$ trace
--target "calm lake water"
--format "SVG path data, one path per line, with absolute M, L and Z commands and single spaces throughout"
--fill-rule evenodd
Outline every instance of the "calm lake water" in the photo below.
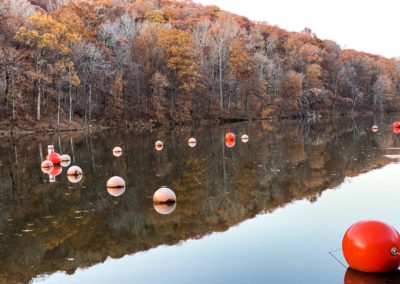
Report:
M 379 219 L 400 229 L 400 197 L 399 176 L 400 134 L 391 133 L 391 123 L 400 117 L 331 118 L 305 125 L 294 121 L 274 122 L 251 122 L 209 127 L 146 131 L 113 130 L 82 135 L 67 133 L 51 135 L 23 136 L 17 139 L 2 138 L 0 149 L 0 283 L 287 283 L 400 283 L 399 274 L 377 277 L 348 270 L 340 250 L 343 234 L 352 223 L 362 219 Z M 74 165 L 79 165 L 84 171 L 84 178 L 77 184 L 69 183 L 65 167 L 54 183 L 40 169 L 41 156 L 46 154 L 48 144 L 54 144 L 56 151 L 71 155 Z M 168 215 L 159 214 L 153 207 L 152 196 L 160 186 L 169 186 L 177 195 L 176 209 Z M 127 184 L 125 192 L 118 197 L 110 195 L 105 186 L 108 178 L 115 175 L 123 177 Z M 224 134 L 229 131 L 250 136 L 248 143 L 242 143 L 238 137 L 233 148 L 225 147 Z M 157 139 L 164 142 L 164 151 L 156 151 L 153 144 Z M 116 146 L 123 147 L 122 157 L 113 157 L 112 150 Z M 197 137 L 197 146 L 191 149 L 186 142 L 191 137 Z M 380 127 L 378 133 L 371 133 L 373 123 Z

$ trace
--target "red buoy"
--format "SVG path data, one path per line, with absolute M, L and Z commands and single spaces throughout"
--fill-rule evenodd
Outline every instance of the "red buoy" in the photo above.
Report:
M 61 156 L 57 153 L 54 152 L 47 155 L 46 160 L 50 160 L 53 164 L 54 165 L 59 165 L 61 162 Z
M 391 226 L 379 221 L 365 220 L 353 224 L 346 232 L 343 238 L 342 245 L 343 253 L 346 260 L 351 268 L 364 272 L 384 272 L 395 271 L 400 265 L 400 254 L 397 252 L 400 247 L 400 234 Z
M 57 165 L 55 165 L 48 174 L 51 176 L 55 177 L 61 174 L 62 172 L 62 167 Z
M 400 133 L 400 122 L 396 121 L 397 122 L 394 122 L 392 126 L 394 134 L 395 133 Z
M 377 125 L 373 125 L 371 129 L 373 133 L 374 132 L 375 133 L 376 131 L 377 133 L 379 129 Z
M 228 148 L 231 148 L 235 146 L 235 134 L 231 132 L 227 132 L 229 133 L 226 133 L 225 138 L 225 143 Z

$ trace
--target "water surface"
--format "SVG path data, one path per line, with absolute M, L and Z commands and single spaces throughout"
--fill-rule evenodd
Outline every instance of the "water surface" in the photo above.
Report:
M 83 135 L 66 133 L 47 136 L 24 136 L 17 139 L 3 139 L 0 147 L 0 211 L 0 282 L 7 283 L 201 283 L 343 283 L 345 278 L 352 280 L 366 277 L 348 271 L 340 250 L 342 235 L 351 224 L 361 219 L 371 218 L 381 220 L 400 228 L 398 173 L 399 173 L 400 136 L 391 132 L 391 123 L 396 117 L 364 117 L 359 119 L 345 118 L 333 118 L 302 124 L 295 121 L 273 122 L 250 122 L 210 127 L 185 127 L 172 130 L 161 129 L 150 131 L 112 130 Z M 49 181 L 49 176 L 41 172 L 40 165 L 48 144 L 54 144 L 57 151 L 72 155 L 74 165 L 80 165 L 84 172 L 84 178 L 76 185 L 67 180 L 65 167 L 54 183 Z M 160 186 L 169 186 L 177 195 L 176 209 L 170 214 L 162 215 L 153 208 L 152 195 Z M 115 174 L 123 177 L 128 185 L 120 197 L 110 196 L 105 187 L 106 181 Z M 226 147 L 223 137 L 229 131 L 250 136 L 248 143 L 242 143 L 238 137 L 233 148 Z M 114 157 L 111 150 L 116 146 L 123 147 L 122 157 Z M 164 141 L 164 149 L 156 152 L 154 145 L 155 140 Z M 197 146 L 191 149 L 186 142 L 191 137 L 197 137 Z M 371 124 L 379 124 L 379 133 L 371 133 Z M 369 276 L 362 281 L 376 281 Z M 396 283 L 395 275 L 387 280 Z

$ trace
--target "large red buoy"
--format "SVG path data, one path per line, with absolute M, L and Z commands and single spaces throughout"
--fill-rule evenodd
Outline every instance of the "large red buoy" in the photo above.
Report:
M 343 253 L 346 260 L 351 268 L 364 272 L 384 272 L 395 271 L 400 265 L 400 255 L 398 251 L 400 247 L 400 234 L 391 226 L 379 221 L 365 220 L 353 224 L 346 232 L 343 238 L 342 245 Z
M 235 146 L 235 134 L 231 132 L 227 132 L 229 133 L 226 133 L 225 138 L 225 143 L 228 148 L 231 148 Z
M 59 165 L 61 162 L 61 156 L 57 153 L 54 152 L 47 155 L 46 160 L 50 160 L 53 164 L 54 165 Z

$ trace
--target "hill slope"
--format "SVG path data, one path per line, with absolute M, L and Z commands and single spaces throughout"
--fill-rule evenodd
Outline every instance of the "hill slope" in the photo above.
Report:
M 250 21 L 246 18 L 223 11 L 215 6 L 202 6 L 188 1 L 140 0 L 4 0 L 0 4 L 0 106 L 3 128 L 13 127 L 28 128 L 90 123 L 117 125 L 150 120 L 161 123 L 180 122 L 203 119 L 236 119 L 277 117 L 302 117 L 373 112 L 394 112 L 400 109 L 399 61 L 352 50 L 342 50 L 334 41 L 320 40 L 309 28 L 300 33 L 289 32 L 268 24 Z

